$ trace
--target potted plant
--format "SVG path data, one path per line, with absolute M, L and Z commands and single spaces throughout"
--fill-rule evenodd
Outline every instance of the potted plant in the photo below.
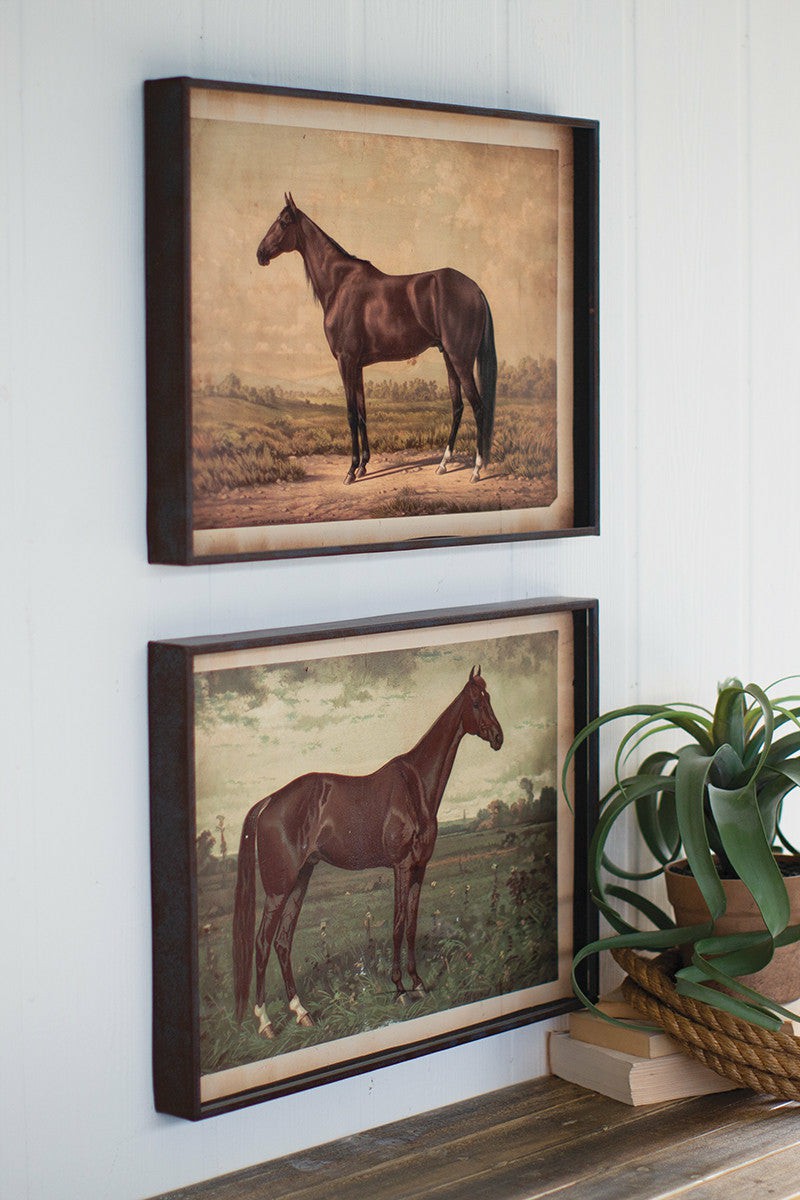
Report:
M 787 987 L 765 990 L 763 971 L 778 956 L 800 954 L 800 858 L 780 829 L 786 796 L 800 783 L 800 696 L 770 697 L 783 681 L 764 689 L 732 679 L 720 685 L 714 711 L 683 703 L 623 707 L 599 716 L 578 733 L 566 756 L 562 777 L 565 798 L 570 764 L 577 749 L 605 725 L 621 720 L 627 723 L 615 754 L 614 783 L 601 800 L 596 828 L 589 849 L 588 873 L 591 898 L 614 932 L 579 950 L 572 965 L 575 992 L 590 1009 L 594 1006 L 575 980 L 575 969 L 584 958 L 616 946 L 655 952 L 682 946 L 685 964 L 676 974 L 677 991 L 774 1031 L 784 1018 L 794 1016 L 782 1004 L 800 996 L 800 973 Z M 605 853 L 610 833 L 628 811 L 633 810 L 643 842 L 655 861 L 654 869 L 636 873 L 617 867 Z M 697 891 L 693 914 L 672 916 L 629 885 L 662 874 Z M 753 902 L 753 914 L 745 928 L 730 928 L 731 910 L 739 908 L 742 895 Z M 619 906 L 628 904 L 652 927 L 642 932 L 623 916 Z M 640 749 L 644 755 L 637 769 L 626 772 L 631 756 Z M 781 964 L 782 983 L 790 979 L 786 965 Z M 789 892 L 798 896 L 794 913 Z M 675 895 L 675 884 L 668 882 L 668 894 Z

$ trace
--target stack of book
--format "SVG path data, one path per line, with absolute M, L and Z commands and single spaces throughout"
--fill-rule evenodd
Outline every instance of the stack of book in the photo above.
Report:
M 636 1024 L 634 1029 L 615 1025 L 587 1011 L 571 1013 L 569 1033 L 551 1033 L 549 1043 L 551 1073 L 568 1081 L 634 1106 L 719 1092 L 735 1088 L 736 1084 L 715 1073 L 687 1054 L 664 1032 L 641 1020 L 641 1016 L 616 992 L 600 1001 L 598 1007 L 608 1015 Z

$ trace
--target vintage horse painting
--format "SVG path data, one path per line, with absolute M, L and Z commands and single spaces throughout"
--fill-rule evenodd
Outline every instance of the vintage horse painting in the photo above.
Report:
M 444 474 L 452 457 L 463 412 L 465 394 L 474 412 L 477 435 L 472 481 L 478 481 L 491 452 L 497 381 L 497 363 L 492 314 L 484 293 L 472 279 L 451 267 L 405 275 L 387 275 L 374 265 L 347 252 L 296 205 L 290 193 L 285 194 L 285 206 L 262 238 L 257 250 L 257 262 L 264 267 L 281 254 L 298 251 L 315 298 L 322 308 L 324 331 L 344 386 L 353 456 L 343 483 L 351 484 L 365 475 L 370 457 L 363 375 L 363 367 L 379 363 L 412 359 L 434 346 L 444 355 L 452 406 L 451 430 L 437 471 Z
M 468 733 L 485 741 L 496 751 L 503 747 L 504 735 L 493 709 L 480 667 L 472 669 L 463 687 L 411 749 L 397 755 L 371 773 L 359 776 L 320 772 L 304 773 L 249 808 L 241 833 L 233 922 L 233 951 L 236 1016 L 240 1024 L 246 1014 L 251 990 L 255 950 L 255 1015 L 261 1036 L 272 1039 L 275 1035 L 267 1010 L 265 975 L 271 948 L 276 950 L 289 1006 L 301 1026 L 313 1023 L 298 995 L 292 968 L 292 942 L 314 866 L 322 861 L 351 872 L 376 867 L 392 867 L 394 878 L 393 955 L 391 977 L 399 999 L 405 996 L 401 956 L 405 941 L 407 969 L 415 995 L 425 991 L 417 966 L 415 948 L 421 886 L 437 839 L 437 816 L 461 741 Z M 256 932 L 256 898 L 257 874 L 265 892 L 262 915 Z

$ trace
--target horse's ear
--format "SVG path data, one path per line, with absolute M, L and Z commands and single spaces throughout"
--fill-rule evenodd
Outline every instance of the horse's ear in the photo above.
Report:
M 290 191 L 286 196 L 287 205 L 294 216 L 298 215 L 297 214 L 297 209 Z

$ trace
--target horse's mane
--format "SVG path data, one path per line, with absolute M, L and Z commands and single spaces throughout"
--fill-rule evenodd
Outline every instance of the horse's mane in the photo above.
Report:
M 344 249 L 334 238 L 318 225 L 305 213 L 298 210 L 303 218 L 311 224 L 324 239 L 331 246 L 347 261 L 371 265 L 370 261 L 360 258 Z M 302 255 L 306 279 L 316 303 L 320 305 L 320 300 L 317 294 L 304 257 Z
M 368 260 L 362 259 L 347 251 L 327 233 L 318 226 L 317 227 L 329 243 L 348 260 L 358 262 L 367 262 Z

